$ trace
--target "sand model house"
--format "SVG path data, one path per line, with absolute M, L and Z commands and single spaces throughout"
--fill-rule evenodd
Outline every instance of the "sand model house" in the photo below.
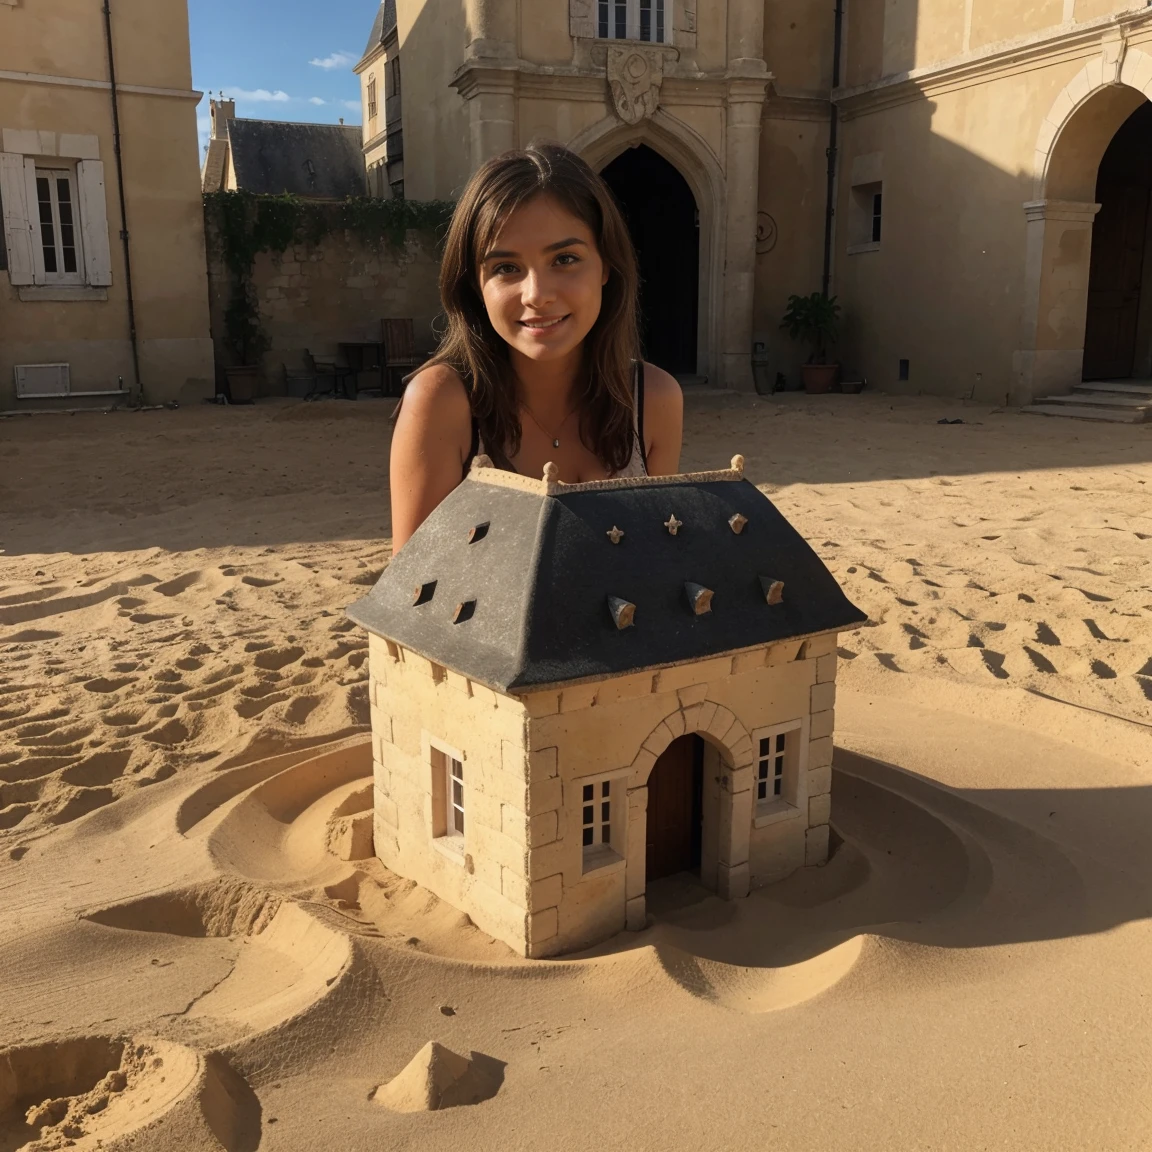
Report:
M 350 615 L 369 630 L 375 778 L 375 852 L 384 863 L 467 913 L 479 927 L 531 958 L 567 953 L 645 923 L 645 887 L 659 877 L 691 869 L 722 897 L 732 898 L 827 858 L 837 632 L 865 620 L 815 554 L 764 495 L 743 478 L 741 457 L 720 472 L 566 485 L 493 469 L 482 456 L 466 480 L 432 514 Z

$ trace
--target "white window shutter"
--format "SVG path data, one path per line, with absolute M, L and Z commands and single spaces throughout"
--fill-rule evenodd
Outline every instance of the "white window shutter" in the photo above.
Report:
M 95 286 L 109 286 L 112 282 L 103 162 L 96 160 L 81 160 L 77 166 L 78 194 L 84 260 L 87 284 Z
M 37 190 L 35 160 L 25 156 L 24 163 L 26 205 L 32 244 L 33 284 L 42 285 L 46 283 L 46 274 L 41 229 L 39 218 L 39 206 Z
M 14 285 L 30 285 L 35 283 L 34 251 L 38 244 L 31 209 L 35 206 L 28 203 L 25 160 L 21 154 L 0 152 L 0 197 L 3 203 L 3 223 L 10 283 Z

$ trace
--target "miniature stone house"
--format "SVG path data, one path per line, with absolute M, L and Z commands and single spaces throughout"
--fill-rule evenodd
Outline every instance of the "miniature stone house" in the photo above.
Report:
M 579 949 L 645 923 L 647 883 L 667 874 L 697 870 L 702 884 L 730 900 L 828 857 L 837 632 L 864 621 L 820 560 L 765 496 L 743 478 L 741 457 L 727 471 L 567 485 L 493 469 L 482 456 L 465 481 L 435 510 L 350 615 L 370 632 L 375 854 L 393 871 L 417 881 L 525 956 L 545 957 Z

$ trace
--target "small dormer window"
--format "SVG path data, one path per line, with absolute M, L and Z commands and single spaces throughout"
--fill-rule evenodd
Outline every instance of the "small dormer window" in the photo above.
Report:
M 598 0 L 597 36 L 603 39 L 623 39 L 657 43 L 667 43 L 670 22 L 667 17 L 672 0 Z

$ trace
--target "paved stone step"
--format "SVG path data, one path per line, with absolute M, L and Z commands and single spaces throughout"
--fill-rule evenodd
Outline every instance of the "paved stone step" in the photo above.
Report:
M 1039 398 L 1034 402 L 1044 404 L 1059 404 L 1152 409 L 1152 395 L 1139 395 L 1096 393 L 1087 394 L 1073 393 Z
M 1145 422 L 1145 409 L 1123 409 L 1092 407 L 1085 405 L 1060 405 L 1039 403 L 1022 407 L 1021 411 L 1025 413 L 1134 424 Z
M 1075 386 L 1074 391 L 1080 393 L 1128 393 L 1152 396 L 1152 381 L 1124 380 L 1122 381 L 1097 381 L 1083 382 Z

